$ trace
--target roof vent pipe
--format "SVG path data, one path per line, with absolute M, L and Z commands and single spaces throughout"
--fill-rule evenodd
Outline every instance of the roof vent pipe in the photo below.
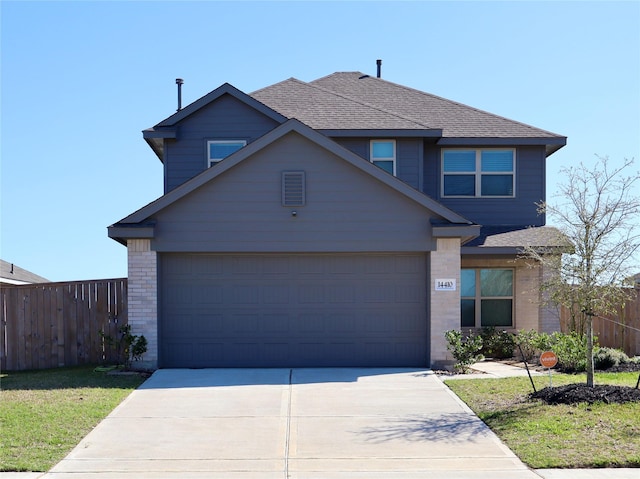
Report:
M 175 82 L 178 86 L 178 106 L 177 111 L 180 111 L 182 107 L 181 105 L 182 101 L 182 94 L 181 89 L 182 91 L 182 85 L 184 82 L 184 80 L 180 78 L 176 78 Z
M 381 69 L 382 61 L 381 59 L 377 59 L 376 61 L 377 67 L 377 78 L 381 78 Z

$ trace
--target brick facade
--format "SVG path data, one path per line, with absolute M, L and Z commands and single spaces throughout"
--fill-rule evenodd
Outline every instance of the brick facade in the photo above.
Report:
M 460 329 L 460 238 L 437 238 L 437 250 L 430 252 L 429 296 L 430 343 L 431 367 L 440 369 L 453 364 L 453 358 L 447 349 L 447 345 L 444 335 L 445 330 Z M 456 285 L 455 290 L 447 291 L 436 291 L 435 287 L 437 279 L 455 279 Z
M 149 239 L 130 239 L 127 241 L 128 257 L 128 313 L 129 323 L 132 327 L 132 333 L 138 335 L 144 335 L 148 342 L 148 349 L 141 361 L 135 364 L 136 367 L 156 369 L 158 362 L 158 323 L 157 286 L 157 253 L 151 249 Z

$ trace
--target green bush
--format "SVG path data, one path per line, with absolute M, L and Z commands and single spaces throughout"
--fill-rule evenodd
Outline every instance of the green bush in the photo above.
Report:
M 480 352 L 483 345 L 482 337 L 474 335 L 471 332 L 468 337 L 463 337 L 462 331 L 456 330 L 450 330 L 445 332 L 445 337 L 447 341 L 447 348 L 452 354 L 457 361 L 454 365 L 454 369 L 459 372 L 464 373 L 468 372 L 470 366 L 476 362 L 480 361 L 485 358 Z
M 630 363 L 630 359 L 625 352 L 619 349 L 608 348 L 599 348 L 594 357 L 594 367 L 600 370 L 604 370 L 624 364 Z
M 513 334 L 502 330 L 498 330 L 494 327 L 486 327 L 482 329 L 481 334 L 483 345 L 481 352 L 485 357 L 490 357 L 496 359 L 512 358 L 515 346 L 516 346 L 514 336 Z
M 516 344 L 520 346 L 525 357 L 523 359 L 528 361 L 532 361 L 544 351 L 553 351 L 558 357 L 558 368 L 566 372 L 581 372 L 586 370 L 586 337 L 574 332 L 568 334 L 557 332 L 551 334 L 545 333 L 541 333 L 531 330 L 529 331 L 519 331 L 516 337 Z M 597 338 L 594 336 L 594 344 L 597 349 Z
M 534 359 L 538 351 L 536 345 L 536 341 L 539 333 L 534 330 L 521 330 L 516 334 L 514 339 L 517 350 L 521 355 L 523 361 L 529 362 Z
M 566 334 L 556 332 L 551 335 L 551 350 L 555 352 L 558 357 L 558 367 L 565 372 L 582 372 L 586 370 L 586 336 L 581 336 L 577 333 L 573 332 Z M 594 345 L 596 340 L 594 337 Z

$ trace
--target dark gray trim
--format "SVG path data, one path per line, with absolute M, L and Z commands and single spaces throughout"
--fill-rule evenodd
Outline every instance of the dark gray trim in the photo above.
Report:
M 325 136 L 305 125 L 297 120 L 293 119 L 286 122 L 228 157 L 224 160 L 174 189 L 160 198 L 123 219 L 117 224 L 129 224 L 141 222 L 203 185 L 227 171 L 267 146 L 289 133 L 294 132 L 299 134 L 385 184 L 449 222 L 464 225 L 472 225 L 470 221 L 379 168 L 366 160 L 344 148 Z
M 567 137 L 556 136 L 558 137 L 511 137 L 507 138 L 501 137 L 486 138 L 478 137 L 469 137 L 465 138 L 459 137 L 449 137 L 440 139 L 435 143 L 441 146 L 525 146 L 545 145 L 546 156 L 549 156 L 567 144 Z
M 437 225 L 432 227 L 432 236 L 436 238 L 468 237 L 477 237 L 480 233 L 480 225 L 458 225 L 455 224 L 451 225 Z
M 161 129 L 150 128 L 142 131 L 143 135 L 143 138 L 148 139 L 157 139 L 155 138 L 161 139 L 168 138 L 173 139 L 177 138 L 177 128 Z
M 478 137 L 462 138 L 446 137 L 448 138 L 441 138 L 437 143 L 438 145 L 451 146 L 459 145 L 468 146 L 472 146 L 477 145 L 481 146 L 490 145 L 500 146 L 505 145 L 515 146 L 534 145 L 566 145 L 566 137 L 547 137 L 533 138 L 529 137 L 519 138 L 512 137 L 506 138 L 501 138 L 497 137 L 491 138 Z
M 152 239 L 155 235 L 155 229 L 154 225 L 145 224 L 141 225 L 136 224 L 134 225 L 122 225 L 117 223 L 108 227 L 108 236 L 113 239 L 121 243 L 126 245 L 126 239 Z
M 442 138 L 442 129 L 412 129 L 408 130 L 402 129 L 332 129 L 317 129 L 318 132 L 330 137 L 352 137 L 356 138 L 361 137 L 369 137 L 382 138 L 386 137 L 395 138 Z
M 489 255 L 501 255 L 512 256 L 520 254 L 522 251 L 522 247 L 461 247 L 461 255 L 465 256 L 468 255 L 484 256 Z
M 286 122 L 287 118 L 228 83 L 224 84 L 157 124 L 155 127 L 159 127 L 172 126 L 225 94 L 228 94 L 243 102 L 249 106 L 262 113 L 272 119 L 280 123 Z

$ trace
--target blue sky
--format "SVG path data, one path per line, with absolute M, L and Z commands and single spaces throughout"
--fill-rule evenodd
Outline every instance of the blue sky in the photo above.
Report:
M 212 2 L 109 2 L 1 1 L 1 192 L 0 257 L 54 281 L 126 277 L 126 248 L 107 237 L 106 227 L 162 195 L 162 165 L 142 138 L 141 131 L 176 112 L 176 77 L 184 77 L 183 106 L 227 82 L 247 93 L 293 76 L 306 82 L 336 71 L 360 71 L 375 75 L 375 60 L 381 58 L 383 78 L 567 136 L 569 144 L 548 159 L 548 194 L 555 192 L 560 167 L 582 162 L 592 164 L 599 153 L 619 164 L 624 157 L 640 159 L 640 2 Z

